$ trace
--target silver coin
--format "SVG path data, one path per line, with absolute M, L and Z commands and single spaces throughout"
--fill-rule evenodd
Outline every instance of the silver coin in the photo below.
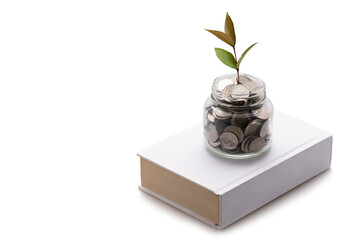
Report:
M 248 153 L 251 152 L 249 148 L 251 143 L 252 143 L 253 140 L 257 138 L 257 136 L 252 136 L 248 142 L 246 146 L 246 149 Z
M 215 119 L 216 120 L 214 116 L 210 113 L 208 113 L 207 116 L 207 120 L 212 123 L 215 123 Z
M 249 136 L 247 136 L 241 144 L 241 150 L 246 153 L 248 152 L 248 146 L 249 142 L 256 136 L 251 135 Z
M 209 142 L 216 142 L 216 141 L 219 137 L 218 133 L 217 132 L 216 128 L 214 124 L 210 124 L 206 133 L 206 137 Z
M 250 151 L 248 152 L 257 152 L 261 150 L 266 144 L 265 141 L 265 139 L 261 137 L 255 137 L 249 144 L 248 150 Z
M 240 75 L 239 77 L 239 81 L 242 85 L 243 84 L 247 82 L 251 82 L 253 81 L 249 78 L 243 75 Z
M 259 133 L 260 137 L 264 137 L 268 134 L 269 130 L 270 124 L 269 120 L 266 120 L 262 126 Z
M 223 90 L 222 99 L 227 102 L 231 103 L 232 102 L 230 94 L 231 94 L 232 88 L 236 85 L 230 85 L 228 86 Z
M 225 111 L 219 108 L 214 107 L 213 110 L 213 114 L 215 118 L 220 119 L 226 119 L 231 117 L 232 115 L 232 113 L 230 112 Z
M 237 147 L 239 142 L 237 136 L 233 133 L 229 132 L 226 132 L 222 133 L 219 139 L 220 139 L 220 143 L 222 147 L 228 150 L 232 150 L 236 148 Z
M 242 84 L 246 87 L 247 87 L 247 88 L 250 92 L 254 92 L 260 89 L 261 87 L 256 83 L 252 81 L 249 81 Z
M 228 85 L 228 86 L 224 88 L 223 92 L 225 97 L 230 97 L 230 92 L 231 94 L 232 88 L 236 85 Z
M 258 118 L 263 120 L 267 120 L 270 116 L 271 113 L 270 112 L 267 106 L 265 105 L 264 104 L 261 108 L 253 110 L 252 113 Z
M 239 100 L 243 100 L 249 96 L 249 89 L 247 89 L 247 87 L 241 84 L 239 84 L 232 87 L 230 95 L 231 95 L 233 101 Z
M 233 133 L 237 136 L 238 140 L 238 143 L 241 143 L 244 139 L 244 134 L 240 127 L 234 126 L 227 126 L 224 130 L 224 132 L 229 132 Z
M 218 81 L 217 86 L 218 90 L 222 91 L 227 87 L 230 85 L 234 85 L 237 84 L 236 78 L 226 78 L 228 79 L 223 79 Z
M 248 137 L 246 137 L 242 142 L 240 146 L 240 147 L 243 152 L 245 152 L 245 145 L 248 140 Z
M 246 137 L 247 136 L 252 135 L 257 135 L 262 125 L 261 121 L 260 121 L 256 119 L 257 120 L 253 120 L 250 122 L 249 123 L 245 129 L 244 133 Z
M 220 146 L 220 141 L 218 140 L 214 142 L 209 141 L 209 143 L 212 147 L 216 147 Z

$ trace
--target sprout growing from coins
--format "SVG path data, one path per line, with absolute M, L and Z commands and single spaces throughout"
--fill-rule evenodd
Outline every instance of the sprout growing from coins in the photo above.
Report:
M 235 47 L 236 42 L 236 38 L 234 26 L 233 22 L 228 13 L 227 12 L 225 23 L 225 32 L 218 31 L 205 29 L 206 30 L 214 35 L 224 42 L 228 44 L 233 48 L 234 54 L 234 55 L 231 53 L 223 49 L 219 48 L 215 48 L 215 51 L 217 56 L 221 62 L 230 67 L 236 69 L 237 73 L 237 80 L 240 84 L 239 69 L 240 65 L 243 59 L 253 46 L 254 46 L 258 43 L 255 43 L 250 46 L 244 51 L 239 59 L 237 59 Z

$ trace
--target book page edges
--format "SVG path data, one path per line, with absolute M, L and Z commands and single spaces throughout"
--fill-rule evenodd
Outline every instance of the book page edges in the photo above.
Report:
M 178 205 L 187 210 L 212 223 L 215 227 L 219 225 L 219 213 L 220 211 L 219 196 L 211 191 L 189 180 L 145 159 L 140 156 L 141 170 L 141 186 L 146 189 L 158 195 L 174 204 Z M 181 210 L 185 212 L 182 208 Z

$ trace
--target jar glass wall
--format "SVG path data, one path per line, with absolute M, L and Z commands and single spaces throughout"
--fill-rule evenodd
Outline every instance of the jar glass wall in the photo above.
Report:
M 271 102 L 266 96 L 266 87 L 264 82 L 260 79 L 250 75 L 245 74 L 241 74 L 238 80 L 236 74 L 230 74 L 221 76 L 215 79 L 213 83 L 211 96 L 206 101 L 204 105 L 204 112 L 203 120 L 205 143 L 208 149 L 214 153 L 223 157 L 235 159 L 245 159 L 257 156 L 264 152 L 270 147 L 272 140 L 273 107 Z

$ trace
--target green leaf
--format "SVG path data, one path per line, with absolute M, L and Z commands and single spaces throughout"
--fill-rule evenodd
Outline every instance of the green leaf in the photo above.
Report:
M 211 33 L 226 43 L 233 47 L 235 46 L 235 42 L 231 36 L 225 33 L 219 31 L 213 30 L 204 29 L 207 31 Z
M 225 23 L 225 33 L 231 36 L 234 41 L 234 46 L 236 43 L 236 38 L 234 26 L 233 22 L 231 18 L 227 12 Z
M 233 55 L 229 52 L 223 49 L 219 48 L 215 48 L 215 50 L 216 54 L 220 61 L 224 63 L 226 65 L 232 68 L 236 69 L 236 61 Z
M 258 43 L 255 43 L 253 44 L 245 50 L 239 59 L 236 65 L 236 68 L 239 69 L 240 64 L 243 59 L 248 52 L 249 52 L 251 48 L 257 44 Z

